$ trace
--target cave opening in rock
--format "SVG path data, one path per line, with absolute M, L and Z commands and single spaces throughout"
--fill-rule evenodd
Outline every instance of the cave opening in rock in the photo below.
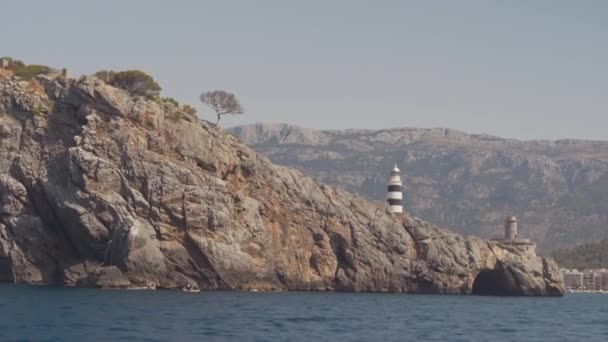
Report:
M 12 269 L 9 261 L 8 258 L 6 258 L 0 257 L 0 282 L 14 282 Z
M 514 283 L 512 278 L 501 269 L 494 269 L 480 272 L 475 279 L 472 289 L 472 294 L 475 295 L 511 296 L 521 295 L 521 291 Z

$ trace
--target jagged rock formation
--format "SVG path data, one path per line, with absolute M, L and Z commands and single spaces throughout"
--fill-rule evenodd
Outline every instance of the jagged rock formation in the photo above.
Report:
M 536 256 L 533 251 L 459 235 L 435 227 L 413 217 L 391 215 L 361 197 L 319 184 L 295 170 L 275 165 L 220 128 L 180 112 L 175 106 L 132 96 L 93 77 L 77 79 L 38 77 L 30 82 L 20 82 L 5 71 L 0 76 L 0 278 L 6 281 L 106 287 L 154 286 L 173 289 L 194 282 L 204 289 L 277 290 L 398 291 L 434 293 L 485 293 L 528 295 L 562 295 L 562 279 L 554 262 Z
M 608 238 L 608 152 L 608 142 L 575 140 L 543 141 L 518 141 L 483 135 L 471 135 L 449 129 L 428 129 L 406 128 L 379 130 L 318 131 L 281 124 L 260 124 L 233 128 L 233 133 L 241 140 L 270 158 L 273 162 L 298 168 L 319 181 L 339 186 L 372 199 L 383 200 L 386 195 L 384 187 L 387 173 L 396 161 L 402 170 L 405 189 L 404 202 L 407 210 L 437 225 L 451 227 L 457 232 L 491 238 L 497 235 L 505 215 L 510 213 L 519 217 L 522 236 L 538 242 L 540 251 L 546 253 L 557 247 L 574 245 L 582 242 Z

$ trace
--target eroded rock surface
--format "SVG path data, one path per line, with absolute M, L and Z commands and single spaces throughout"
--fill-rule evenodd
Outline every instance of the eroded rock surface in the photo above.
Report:
M 70 80 L 39 77 L 30 82 L 20 82 L 9 75 L 0 78 L 0 280 L 25 283 L 60 284 L 71 286 L 123 287 L 156 285 L 161 288 L 174 288 L 196 282 L 202 289 L 381 291 L 469 294 L 479 273 L 496 269 L 509 274 L 514 295 L 560 295 L 563 291 L 561 277 L 553 262 L 536 256 L 533 251 L 509 247 L 437 228 L 413 217 L 390 215 L 381 206 L 349 193 L 319 184 L 295 170 L 273 164 L 216 126 L 179 112 L 175 106 L 163 106 L 141 97 L 134 97 L 93 77 Z
M 385 196 L 386 174 L 396 162 L 401 169 L 405 188 L 404 202 L 408 211 L 434 224 L 450 228 L 459 233 L 491 238 L 495 238 L 507 211 L 519 217 L 522 236 L 538 242 L 539 251 L 546 254 L 557 248 L 608 238 L 608 168 L 608 141 L 591 141 L 570 139 L 553 141 L 521 141 L 484 135 L 469 134 L 451 129 L 393 128 L 395 129 L 320 131 L 283 124 L 257 124 L 236 127 L 231 130 L 238 138 L 278 164 L 296 168 L 322 182 L 339 186 L 372 199 L 383 200 Z

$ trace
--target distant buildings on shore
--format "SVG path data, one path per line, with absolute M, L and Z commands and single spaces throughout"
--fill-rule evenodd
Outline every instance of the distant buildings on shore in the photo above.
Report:
M 561 269 L 566 289 L 577 291 L 608 291 L 608 269 L 600 269 L 580 271 L 576 269 Z

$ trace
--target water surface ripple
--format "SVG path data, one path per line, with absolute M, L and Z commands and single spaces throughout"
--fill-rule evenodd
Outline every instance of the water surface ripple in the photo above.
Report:
M 608 295 L 594 294 L 570 294 L 562 298 L 533 298 L 384 294 L 315 293 L 265 293 L 211 292 L 192 294 L 175 291 L 142 291 L 79 289 L 0 285 L 0 341 L 283 341 L 559 341 L 608 341 Z

